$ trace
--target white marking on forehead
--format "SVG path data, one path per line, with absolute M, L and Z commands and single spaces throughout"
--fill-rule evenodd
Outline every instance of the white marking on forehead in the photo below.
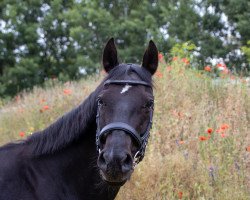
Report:
M 122 94 L 128 91 L 132 86 L 127 84 L 122 88 L 122 91 L 120 93 Z

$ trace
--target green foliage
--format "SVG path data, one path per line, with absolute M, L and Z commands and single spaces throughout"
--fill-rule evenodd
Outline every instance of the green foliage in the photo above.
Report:
M 100 68 L 101 55 L 103 46 L 110 37 L 114 37 L 118 45 L 121 62 L 141 62 L 142 53 L 148 41 L 153 38 L 161 52 L 169 52 L 176 44 L 181 44 L 188 41 L 198 47 L 197 60 L 202 63 L 207 62 L 207 58 L 220 57 L 225 59 L 228 66 L 237 66 L 241 71 L 241 64 L 245 62 L 244 58 L 238 56 L 234 51 L 243 45 L 250 39 L 249 3 L 244 0 L 235 0 L 223 1 L 207 0 L 197 1 L 193 0 L 159 1 L 153 0 L 149 1 L 143 0 L 130 1 L 126 0 L 119 1 L 103 0 L 80 1 L 72 0 L 39 0 L 25 1 L 1 0 L 0 5 L 0 97 L 12 96 L 25 89 L 30 89 L 35 85 L 41 85 L 48 79 L 56 77 L 61 81 L 78 79 L 87 75 L 96 73 Z M 229 26 L 221 19 L 224 13 L 228 16 Z
M 151 2 L 144 1 L 139 4 L 135 1 L 125 1 L 121 3 L 116 3 L 112 1 L 68 1 L 60 0 L 44 1 L 34 0 L 30 2 L 26 1 L 18 1 L 6 0 L 0 4 L 0 17 L 4 26 L 0 31 L 0 47 L 1 51 L 0 58 L 0 96 L 13 95 L 22 90 L 31 88 L 35 85 L 43 84 L 45 80 L 55 77 L 62 81 L 77 79 L 95 73 L 99 70 L 102 49 L 108 38 L 113 37 L 117 38 L 117 42 L 121 50 L 119 55 L 124 59 L 120 62 L 135 62 L 140 63 L 144 46 L 152 36 L 157 34 L 158 25 L 153 14 L 157 13 L 156 8 L 151 7 Z M 142 15 L 142 13 L 147 13 L 147 15 Z
M 190 61 L 191 61 L 193 57 L 192 55 L 195 49 L 197 48 L 196 45 L 191 42 L 186 42 L 184 43 L 178 43 L 173 46 L 170 51 L 171 55 L 174 56 L 178 56 L 180 58 L 186 58 Z
M 247 46 L 242 46 L 241 51 L 242 49 L 242 51 L 246 56 L 249 63 L 250 63 L 250 39 L 247 43 Z

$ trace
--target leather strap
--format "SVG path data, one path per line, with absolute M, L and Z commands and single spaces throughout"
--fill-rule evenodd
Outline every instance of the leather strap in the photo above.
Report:
M 142 140 L 140 136 L 136 130 L 134 128 L 129 125 L 125 123 L 119 122 L 114 122 L 109 124 L 108 124 L 102 128 L 102 129 L 99 134 L 99 138 L 100 138 L 106 133 L 113 130 L 121 130 L 126 132 L 132 135 L 134 139 L 135 139 L 139 146 L 140 148 L 142 144 Z
M 130 80 L 108 80 L 104 82 L 104 85 L 115 84 L 122 85 L 126 84 L 131 85 L 143 85 L 148 87 L 152 87 L 151 84 L 148 83 L 144 81 Z

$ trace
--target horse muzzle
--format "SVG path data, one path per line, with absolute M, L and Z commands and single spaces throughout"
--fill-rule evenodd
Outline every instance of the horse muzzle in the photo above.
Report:
M 132 156 L 128 153 L 124 151 L 120 151 L 112 149 L 105 149 L 100 152 L 98 159 L 97 164 L 100 170 L 101 175 L 105 182 L 106 182 L 110 185 L 123 185 L 130 177 L 133 171 L 133 160 Z

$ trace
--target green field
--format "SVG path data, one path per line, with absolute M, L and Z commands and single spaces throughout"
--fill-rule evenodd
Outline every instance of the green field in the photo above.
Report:
M 180 60 L 176 60 L 169 63 L 161 62 L 160 67 L 154 78 L 155 86 L 155 110 L 153 127 L 145 158 L 137 167 L 131 179 L 120 191 L 117 197 L 118 200 L 175 199 L 211 200 L 215 199 L 230 200 L 245 200 L 250 199 L 250 89 L 240 77 L 233 77 L 241 84 L 229 84 L 230 75 L 226 75 L 221 78 L 219 84 L 214 84 L 213 79 L 209 77 L 209 72 L 193 70 Z M 9 102 L 3 103 L 0 110 L 0 144 L 18 139 L 22 139 L 36 131 L 43 129 L 60 116 L 82 102 L 95 88 L 104 75 L 100 74 L 83 81 L 61 84 L 55 80 L 49 81 L 46 89 L 36 88 L 30 93 L 24 93 Z

